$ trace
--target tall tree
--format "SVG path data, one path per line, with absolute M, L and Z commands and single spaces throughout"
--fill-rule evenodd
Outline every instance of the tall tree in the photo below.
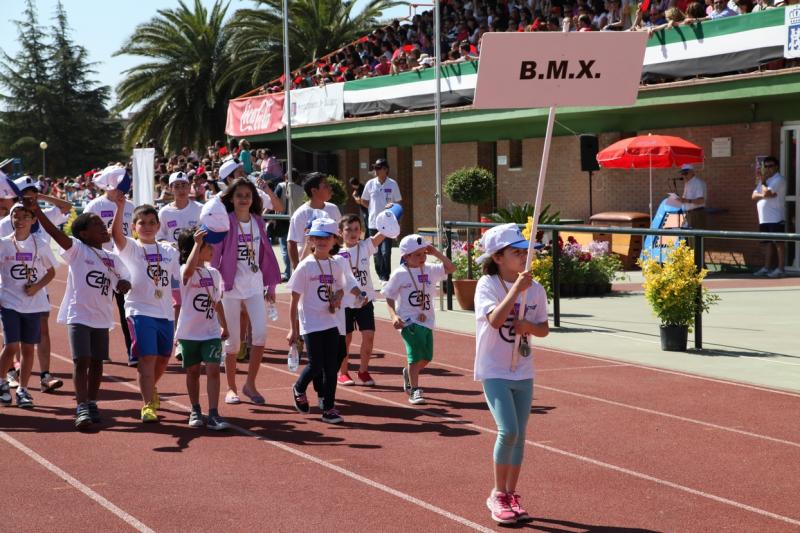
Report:
M 33 0 L 28 0 L 22 21 L 16 23 L 22 48 L 15 58 L 3 52 L 0 62 L 0 85 L 5 89 L 0 97 L 4 105 L 0 115 L 0 145 L 5 155 L 21 157 L 28 172 L 37 173 L 41 167 L 43 155 L 38 145 L 42 140 L 47 142 L 47 171 L 49 175 L 80 172 L 119 158 L 119 149 L 121 129 L 120 121 L 111 117 L 106 107 L 110 89 L 106 86 L 96 87 L 96 83 L 90 79 L 93 72 L 85 49 L 72 42 L 66 13 L 60 0 L 56 6 L 55 26 L 47 33 L 53 37 L 47 38 L 40 24 Z
M 105 85 L 99 86 L 89 77 L 97 72 L 92 69 L 93 64 L 88 61 L 88 54 L 85 48 L 74 43 L 70 37 L 70 30 L 65 10 L 60 0 L 56 5 L 55 25 L 53 29 L 53 38 L 51 64 L 51 86 L 53 90 L 50 131 L 53 141 L 49 143 L 48 154 L 53 161 L 62 164 L 65 169 L 84 169 L 94 166 L 104 166 L 107 162 L 121 159 L 121 143 L 122 125 L 119 119 L 110 115 L 107 106 L 111 88 Z
M 293 0 L 288 2 L 289 18 L 289 35 L 291 68 L 297 68 L 358 39 L 376 27 L 383 11 L 407 2 L 392 0 L 370 0 L 359 13 L 354 13 L 355 2 L 351 0 Z M 260 85 L 280 75 L 283 70 L 282 0 L 255 0 L 260 6 L 256 9 L 240 9 L 234 15 L 230 23 L 233 34 L 231 40 L 232 67 L 228 74 L 239 84 L 246 84 L 251 87 Z
M 199 0 L 195 0 L 191 9 L 181 0 L 177 9 L 162 9 L 149 21 L 138 26 L 132 35 L 114 55 L 137 55 L 146 61 L 125 72 L 125 78 L 116 88 L 118 100 L 117 110 L 131 110 L 126 132 L 126 140 L 129 144 L 155 137 L 165 151 L 175 151 L 186 145 L 200 150 L 224 131 L 230 86 L 221 80 L 221 76 L 229 66 L 227 47 L 230 35 L 223 22 L 229 5 L 217 0 L 209 12 Z
M 16 57 L 11 57 L 3 50 L 0 65 L 0 84 L 3 88 L 0 100 L 3 104 L 0 110 L 0 146 L 5 152 L 3 156 L 19 156 L 29 165 L 35 160 L 40 162 L 39 143 L 44 140 L 49 140 L 49 111 L 51 107 L 52 91 L 49 83 L 48 66 L 48 59 L 51 49 L 39 24 L 38 14 L 33 0 L 27 0 L 23 19 L 15 22 L 22 47 Z

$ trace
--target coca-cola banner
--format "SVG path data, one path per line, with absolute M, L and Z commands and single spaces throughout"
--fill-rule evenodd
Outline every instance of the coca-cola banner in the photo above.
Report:
M 277 93 L 248 98 L 230 100 L 227 112 L 226 134 L 233 137 L 247 137 L 274 132 L 283 127 L 284 93 Z

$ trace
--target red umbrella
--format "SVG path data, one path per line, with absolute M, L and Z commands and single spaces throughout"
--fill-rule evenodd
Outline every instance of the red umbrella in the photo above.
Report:
M 696 145 L 678 137 L 672 136 L 647 134 L 643 136 L 632 137 L 621 140 L 604 149 L 597 154 L 597 160 L 601 167 L 608 168 L 650 168 L 650 216 L 652 220 L 652 168 L 668 168 L 685 164 L 704 163 L 704 150 Z

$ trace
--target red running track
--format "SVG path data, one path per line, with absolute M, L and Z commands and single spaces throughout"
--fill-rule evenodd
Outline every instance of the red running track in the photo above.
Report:
M 161 423 L 144 426 L 136 419 L 140 405 L 134 370 L 124 366 L 120 331 L 111 332 L 115 364 L 107 365 L 100 405 L 106 419 L 97 432 L 82 434 L 72 430 L 74 405 L 69 374 L 71 366 L 65 332 L 52 318 L 53 370 L 68 383 L 54 396 L 32 390 L 37 406 L 32 412 L 10 407 L 0 411 L 0 468 L 9 478 L 2 505 L 5 526 L 31 530 L 257 531 L 418 531 L 495 530 L 483 503 L 492 483 L 491 458 L 495 425 L 484 403 L 479 383 L 472 381 L 473 336 L 437 331 L 435 361 L 421 380 L 429 405 L 410 406 L 401 388 L 402 342 L 386 321 L 379 321 L 372 371 L 378 387 L 339 387 L 337 394 L 346 424 L 335 427 L 318 421 L 318 414 L 298 415 L 291 406 L 290 386 L 296 376 L 285 370 L 286 303 L 276 326 L 270 323 L 267 351 L 258 381 L 268 405 L 222 406 L 222 412 L 237 428 L 222 434 L 188 428 L 184 377 L 174 364 L 159 386 L 162 398 Z M 536 520 L 527 527 L 535 531 L 565 532 L 638 531 L 800 531 L 800 428 L 797 423 L 800 395 L 626 364 L 585 355 L 540 349 L 536 354 L 538 373 L 519 490 Z M 54 303 L 61 300 L 63 269 L 51 292 Z

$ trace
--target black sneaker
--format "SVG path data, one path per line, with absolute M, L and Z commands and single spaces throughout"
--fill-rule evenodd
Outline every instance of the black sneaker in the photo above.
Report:
M 219 431 L 228 429 L 231 425 L 220 416 L 218 415 L 209 415 L 207 418 L 206 427 L 211 430 Z
M 27 390 L 21 390 L 18 388 L 16 392 L 16 402 L 18 407 L 26 409 L 30 409 L 34 407 L 33 399 L 30 394 Z
M 12 398 L 10 392 L 10 386 L 8 382 L 3 382 L 0 386 L 0 405 L 9 406 L 12 404 Z
M 325 422 L 332 424 L 339 424 L 343 422 L 343 418 L 340 415 L 338 411 L 334 408 L 323 412 L 321 419 L 324 423 Z
M 96 402 L 90 401 L 87 405 L 90 418 L 92 423 L 97 423 L 101 422 L 101 418 L 99 410 Z
M 89 410 L 88 406 L 86 404 L 82 404 L 77 407 L 76 413 L 75 424 L 76 429 L 82 430 L 88 428 L 92 423 L 92 419 Z
M 299 393 L 293 385 L 292 389 L 294 406 L 296 410 L 300 413 L 309 413 L 310 411 L 309 403 L 305 393 Z

